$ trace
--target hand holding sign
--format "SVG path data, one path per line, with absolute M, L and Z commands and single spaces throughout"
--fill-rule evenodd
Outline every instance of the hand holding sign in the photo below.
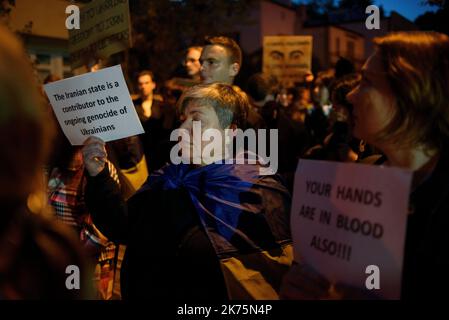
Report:
M 84 146 L 82 150 L 83 158 L 84 165 L 90 176 L 95 176 L 99 174 L 104 168 L 106 163 L 107 154 L 104 141 L 99 138 L 95 137 L 90 137 L 85 141 Z

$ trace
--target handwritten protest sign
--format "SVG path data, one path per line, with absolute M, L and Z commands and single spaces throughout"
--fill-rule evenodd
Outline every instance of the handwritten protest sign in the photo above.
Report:
M 306 73 L 311 71 L 312 55 L 312 36 L 265 36 L 263 42 L 263 72 L 276 77 L 280 82 L 287 86 L 293 85 L 295 82 L 299 82 L 303 80 L 302 78 Z
M 113 54 L 124 50 L 129 47 L 131 43 L 130 28 L 130 21 L 128 0 L 95 0 L 90 3 L 82 7 L 80 11 L 80 29 L 73 29 L 69 30 L 69 50 L 71 57 L 71 63 L 73 68 L 79 67 L 88 63 L 89 59 L 105 59 Z
M 81 145 L 90 136 L 96 136 L 107 142 L 143 133 L 144 131 L 138 117 L 127 88 L 120 65 L 98 71 L 47 84 L 44 88 L 63 131 L 72 145 Z
M 341 284 L 367 290 L 366 281 L 369 275 L 365 272 L 368 266 L 373 265 L 379 268 L 380 289 L 373 289 L 375 295 L 388 299 L 396 299 L 400 297 L 401 277 L 409 194 L 412 173 L 401 169 L 359 164 L 347 164 L 321 161 L 301 160 L 296 173 L 291 218 L 291 222 L 295 260 L 308 264 L 334 284 Z

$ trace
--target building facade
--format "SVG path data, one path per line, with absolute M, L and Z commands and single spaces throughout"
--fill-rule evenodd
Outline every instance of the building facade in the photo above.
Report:
M 68 31 L 65 26 L 67 15 L 65 11 L 70 2 L 65 0 L 41 0 L 37 1 L 29 0 L 16 0 L 15 5 L 12 9 L 6 21 L 9 28 L 20 35 L 38 73 L 40 79 L 43 80 L 47 75 L 52 74 L 61 78 L 72 76 L 68 50 Z

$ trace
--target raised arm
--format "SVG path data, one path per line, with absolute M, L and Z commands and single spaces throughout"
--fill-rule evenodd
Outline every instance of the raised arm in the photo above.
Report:
M 82 151 L 84 163 L 87 173 L 87 183 L 85 193 L 85 199 L 87 207 L 92 216 L 93 221 L 99 229 L 108 239 L 112 241 L 126 244 L 128 236 L 129 218 L 127 205 L 121 193 L 119 185 L 111 176 L 107 163 L 107 155 L 104 142 L 100 139 L 96 137 L 91 137 L 86 140 Z

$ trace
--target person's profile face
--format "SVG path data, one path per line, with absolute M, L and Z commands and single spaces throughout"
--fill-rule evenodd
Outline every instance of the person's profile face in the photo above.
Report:
M 347 95 L 347 100 L 353 105 L 352 116 L 352 120 L 354 128 L 353 133 L 355 137 L 362 139 L 376 146 L 376 137 L 380 131 L 384 129 L 390 122 L 396 110 L 394 95 L 389 85 L 379 53 L 375 52 L 367 61 L 362 69 L 362 78 L 359 85 Z
M 201 50 L 199 50 L 195 48 L 190 48 L 192 49 L 189 49 L 185 58 L 184 64 L 188 75 L 191 77 L 195 77 L 195 76 L 199 75 L 201 66 L 200 59 L 201 54 Z
M 203 50 L 200 58 L 201 66 L 201 78 L 203 83 L 207 84 L 219 82 L 230 84 L 232 84 L 234 75 L 233 72 L 233 63 L 231 63 L 229 55 L 226 49 L 219 45 L 207 45 Z

